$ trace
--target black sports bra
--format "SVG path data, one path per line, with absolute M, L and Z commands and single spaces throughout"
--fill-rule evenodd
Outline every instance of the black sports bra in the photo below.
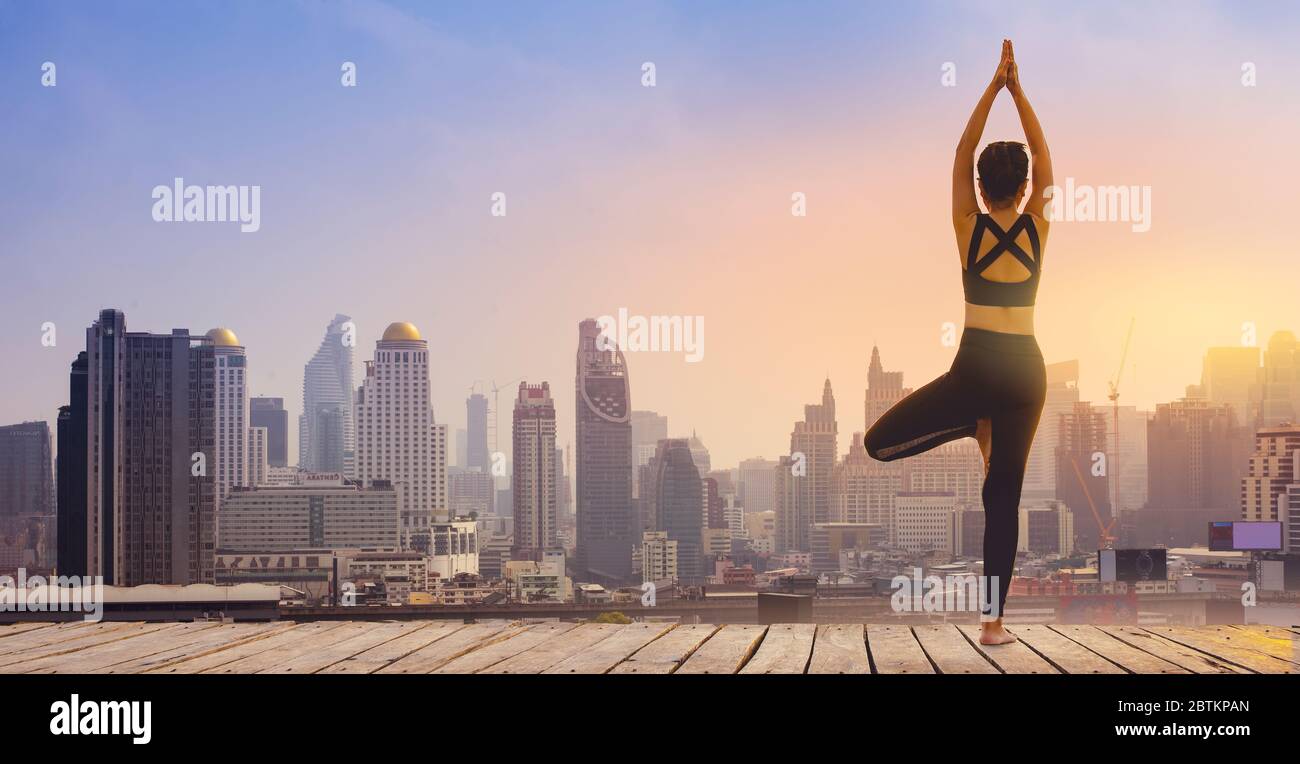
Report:
M 1034 305 L 1041 272 L 1042 253 L 1037 231 L 1032 218 L 1028 213 L 1022 213 L 1006 232 L 987 214 L 979 213 L 971 236 L 965 268 L 962 276 L 966 302 L 977 305 L 1010 307 Z M 981 274 L 1003 254 L 1009 252 L 1029 270 L 1029 277 L 1019 282 L 1001 282 L 985 279 Z M 981 258 L 977 257 L 986 228 L 998 238 L 997 244 Z M 1027 233 L 1033 254 L 1031 258 L 1015 240 L 1022 230 Z

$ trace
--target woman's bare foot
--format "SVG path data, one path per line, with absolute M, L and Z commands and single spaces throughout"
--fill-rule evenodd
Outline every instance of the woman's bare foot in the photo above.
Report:
M 1016 637 L 1005 630 L 1000 619 L 999 620 L 982 623 L 979 642 L 984 645 L 998 645 L 1011 643 L 1017 641 Z

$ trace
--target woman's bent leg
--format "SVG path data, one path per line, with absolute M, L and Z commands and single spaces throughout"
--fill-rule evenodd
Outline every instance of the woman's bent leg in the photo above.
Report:
M 890 461 L 918 454 L 950 441 L 975 435 L 978 415 L 969 389 L 963 390 L 957 378 L 950 372 L 922 387 L 898 402 L 871 427 L 865 437 L 865 447 L 871 457 L 880 461 Z

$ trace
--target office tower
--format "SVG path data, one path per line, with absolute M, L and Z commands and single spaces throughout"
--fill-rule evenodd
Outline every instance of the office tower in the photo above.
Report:
M 886 372 L 883 368 L 878 347 L 873 345 L 868 372 L 868 384 L 865 394 L 864 412 L 865 416 L 865 431 L 870 429 L 873 424 L 897 402 L 913 391 L 909 388 L 903 388 L 903 371 Z
M 1155 414 L 1148 425 L 1148 509 L 1165 510 L 1206 509 L 1220 513 L 1219 519 L 1229 519 L 1239 514 L 1241 483 L 1249 453 L 1249 434 L 1238 422 L 1230 406 L 1212 404 L 1206 399 L 1184 398 L 1174 402 L 1157 405 Z
M 620 586 L 632 581 L 632 548 L 640 540 L 631 493 L 633 467 L 628 370 L 622 349 L 598 346 L 600 331 L 595 319 L 584 319 L 579 326 L 579 342 L 576 357 L 576 516 L 577 546 L 575 564 L 576 574 L 587 582 Z
M 1261 429 L 1255 436 L 1254 452 L 1249 458 L 1247 471 L 1241 482 L 1241 506 L 1240 519 L 1247 521 L 1286 521 L 1285 510 L 1279 515 L 1279 498 L 1285 494 L 1288 486 L 1297 483 L 1300 476 L 1300 425 L 1287 425 Z
M 702 477 L 702 497 L 704 513 L 704 527 L 710 529 L 724 529 L 728 527 L 724 510 L 726 505 L 722 495 L 719 490 L 718 480 L 713 477 Z
M 218 513 L 221 499 L 234 487 L 248 487 L 248 405 L 245 350 L 231 330 L 223 328 L 209 330 L 206 337 L 214 347 L 216 398 L 215 402 L 216 416 L 215 465 L 211 465 L 217 486 Z
M 220 552 L 262 553 L 301 550 L 372 548 L 397 549 L 401 536 L 397 492 L 391 484 L 379 480 L 365 488 L 344 482 L 340 475 L 326 478 L 320 476 L 301 485 L 271 486 L 233 490 L 222 504 L 218 543 Z
M 398 489 L 404 543 L 419 551 L 427 551 L 430 523 L 446 517 L 446 430 L 444 425 L 436 425 L 431 405 L 428 344 L 411 323 L 398 322 L 389 325 L 376 345 L 373 360 L 366 362 L 364 382 L 357 392 L 355 408 L 357 432 L 356 476 L 367 487 L 374 481 L 388 481 Z
M 1112 475 L 1112 507 L 1121 512 L 1139 509 L 1146 505 L 1148 492 L 1147 424 L 1152 414 L 1148 411 L 1138 409 L 1134 406 L 1119 406 L 1119 431 L 1118 466 L 1112 457 L 1109 467 Z M 1113 451 L 1115 433 L 1110 432 L 1107 437 Z M 1107 413 L 1107 423 L 1113 423 L 1113 413 Z
M 958 505 L 973 505 L 982 503 L 982 488 L 985 474 L 983 457 L 978 444 L 973 438 L 965 438 L 943 444 L 921 454 L 888 465 L 899 464 L 902 470 L 902 483 L 906 490 L 917 492 L 950 492 L 954 494 Z
M 952 533 L 953 553 L 959 556 L 978 559 L 983 557 L 983 539 L 986 519 L 982 507 L 965 507 L 957 506 L 952 517 Z
M 670 538 L 666 531 L 646 531 L 642 537 L 642 579 L 647 582 L 671 582 L 677 580 L 679 575 L 678 542 Z
M 1019 509 L 1018 538 L 1018 550 L 1042 554 L 1071 555 L 1075 548 L 1075 530 L 1076 514 L 1062 501 L 1049 501 L 1031 505 L 1022 504 Z M 1081 549 L 1091 549 L 1081 545 Z
M 69 387 L 69 404 L 60 408 L 57 423 L 58 448 L 57 453 L 57 565 L 59 574 L 71 576 L 89 575 L 87 567 L 88 491 L 87 435 L 89 427 L 87 382 L 88 354 L 82 350 L 71 365 Z
M 704 484 L 693 461 L 689 439 L 663 439 L 650 463 L 649 478 L 653 483 L 655 530 L 666 533 L 669 539 L 677 542 L 678 579 L 685 584 L 699 583 L 706 574 L 704 563 Z
M 955 506 L 955 495 L 945 492 L 901 492 L 896 496 L 895 521 L 895 545 L 909 552 L 948 551 L 953 550 L 952 537 L 952 517 Z
M 249 428 L 248 441 L 248 487 L 256 487 L 266 484 L 269 469 L 268 450 L 269 430 L 265 427 L 254 426 Z
M 894 511 L 895 497 L 900 491 L 907 490 L 906 473 L 897 462 L 880 462 L 870 458 L 865 450 L 863 433 L 854 433 L 847 455 L 835 468 L 833 482 L 833 522 L 881 527 L 884 543 L 891 543 L 894 526 Z M 930 484 L 944 487 L 959 481 L 945 479 L 928 480 L 918 475 L 917 485 Z M 935 472 L 941 477 L 949 473 Z M 910 490 L 927 490 L 922 487 Z
M 1055 500 L 1057 469 L 1056 452 L 1059 436 L 1059 428 L 1055 425 L 1061 414 L 1068 413 L 1080 399 L 1077 387 L 1079 374 L 1078 360 L 1047 364 L 1046 369 L 1047 384 L 1044 407 L 1040 417 L 1040 423 L 1032 442 L 1021 495 L 1027 499 Z
M 572 517 L 572 491 L 566 466 L 564 449 L 556 448 L 554 459 L 557 491 L 557 515 L 561 520 L 561 525 L 565 524 L 564 519 Z
M 251 427 L 265 427 L 267 432 L 267 463 L 269 467 L 288 467 L 288 413 L 284 407 L 283 398 L 273 397 L 251 397 L 250 402 L 249 421 Z
M 741 461 L 738 468 L 737 497 L 746 513 L 770 512 L 775 510 L 775 476 L 774 469 L 778 462 L 761 458 L 752 458 Z
M 191 336 L 186 329 L 174 329 L 170 335 L 127 332 L 124 313 L 106 309 L 87 331 L 88 492 L 86 566 L 89 575 L 102 575 L 106 583 L 118 585 L 211 583 L 213 576 L 216 488 L 212 470 L 216 437 L 216 385 L 214 345 L 205 337 Z
M 1278 331 L 1271 336 L 1263 356 L 1262 378 L 1259 390 L 1259 427 L 1271 427 L 1279 425 L 1300 423 L 1300 347 L 1293 333 L 1286 331 Z M 1244 422 L 1246 426 L 1251 426 L 1251 422 Z
M 1110 457 L 1107 434 L 1107 417 L 1104 409 L 1094 409 L 1089 402 L 1078 402 L 1067 412 L 1059 414 L 1054 424 L 1058 430 L 1056 455 L 1057 459 L 1056 499 L 1066 504 L 1074 514 L 1074 528 L 1078 535 L 1077 544 L 1081 549 L 1096 549 L 1102 547 L 1102 535 L 1118 536 L 1110 501 L 1110 473 L 1107 461 Z
M 1201 386 L 1204 394 L 1212 403 L 1232 406 L 1237 422 L 1249 428 L 1257 418 L 1251 400 L 1252 394 L 1257 386 L 1260 372 L 1260 350 L 1256 347 L 1214 347 L 1208 349 L 1203 360 Z
M 805 471 L 804 479 L 798 481 L 800 509 L 798 514 L 805 526 L 829 522 L 831 518 L 832 475 L 837 457 L 837 429 L 834 400 L 830 379 L 825 379 L 821 403 L 805 405 L 805 418 L 795 423 L 790 440 L 790 454 L 795 463 Z M 794 531 L 798 544 L 797 551 L 807 551 L 807 526 Z
M 495 514 L 496 489 L 492 476 L 476 469 L 456 468 L 448 468 L 448 500 L 450 517 L 487 517 Z
M 356 435 L 353 408 L 353 363 L 354 327 L 349 316 L 338 314 L 330 323 L 318 349 L 304 369 L 303 410 L 299 423 L 299 466 L 303 471 L 343 473 L 350 476 L 355 474 Z
M 488 433 L 489 404 L 486 395 L 474 393 L 466 400 L 467 421 L 464 465 L 470 468 L 477 468 L 485 474 L 490 474 L 492 458 L 489 452 Z
M 708 450 L 696 433 L 693 430 L 688 442 L 694 464 L 702 477 L 706 475 L 711 469 L 711 461 Z
M 467 468 L 468 463 L 467 438 L 468 440 L 467 429 L 463 428 L 458 428 L 455 433 L 456 460 L 454 465 L 463 469 Z
M 640 468 L 647 464 L 654 455 L 659 441 L 668 437 L 668 418 L 651 411 L 632 411 L 631 416 L 631 426 L 633 450 L 633 496 L 640 498 Z
M 511 559 L 541 561 L 542 552 L 557 547 L 557 492 L 555 460 L 556 416 L 548 382 L 533 386 L 521 381 L 513 413 L 513 463 L 512 484 L 514 543 Z
M 49 516 L 54 514 L 56 497 L 53 483 L 51 441 L 48 423 L 44 421 L 33 421 L 0 427 L 0 516 Z
M 812 524 L 809 514 L 811 507 L 802 498 L 807 480 L 805 463 L 790 456 L 782 456 L 773 470 L 774 482 L 774 496 L 773 551 L 782 554 L 793 552 L 808 551 L 808 529 Z

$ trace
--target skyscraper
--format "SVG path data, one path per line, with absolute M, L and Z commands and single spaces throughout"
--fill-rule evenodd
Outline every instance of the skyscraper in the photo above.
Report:
M 465 455 L 467 460 L 465 466 L 478 469 L 485 474 L 490 474 L 491 460 L 488 443 L 488 424 L 489 412 L 488 397 L 479 393 L 474 393 L 466 400 L 467 419 Z
M 521 382 L 513 413 L 513 460 L 512 489 L 514 528 L 512 559 L 541 562 L 543 553 L 557 547 L 557 505 L 558 493 L 556 481 L 556 427 L 555 410 L 548 383 L 533 385 Z
M 87 437 L 89 428 L 87 380 L 88 368 L 88 354 L 82 350 L 71 365 L 69 389 L 69 404 L 60 408 L 57 423 L 57 564 L 60 575 L 84 576 L 89 574 L 87 566 L 88 494 L 88 460 Z
M 1057 471 L 1056 452 L 1059 436 L 1059 429 L 1055 424 L 1061 414 L 1070 412 L 1074 404 L 1080 401 L 1078 389 L 1079 367 L 1077 359 L 1046 365 L 1047 388 L 1039 425 L 1032 442 L 1023 484 L 1022 497 L 1026 499 L 1055 500 L 1056 494 L 1056 483 Z
M 250 401 L 249 423 L 251 427 L 264 427 L 267 431 L 267 462 L 269 467 L 288 467 L 288 414 L 284 407 L 283 397 L 252 397 Z
M 752 513 L 774 511 L 775 505 L 774 469 L 777 465 L 777 462 L 759 457 L 741 461 L 738 470 L 739 474 L 737 489 L 738 500 L 747 514 Z
M 633 547 L 640 542 L 631 491 L 633 466 L 628 372 L 623 350 L 606 346 L 595 319 L 585 319 L 579 325 L 579 341 L 576 357 L 576 502 L 577 546 L 575 564 L 576 574 L 587 581 L 621 586 L 631 581 Z
M 913 391 L 903 387 L 903 371 L 888 372 L 884 370 L 878 347 L 873 345 L 868 372 L 868 384 L 865 395 L 865 431 L 869 431 L 872 425 L 897 402 Z
M 1289 425 L 1263 428 L 1255 436 L 1254 452 L 1249 459 L 1247 473 L 1242 479 L 1240 519 L 1248 521 L 1275 521 L 1286 520 L 1285 514 L 1279 515 L 1279 497 L 1286 493 L 1287 486 L 1297 483 L 1300 476 L 1300 426 Z
M 650 472 L 654 487 L 656 530 L 667 534 L 668 539 L 677 542 L 678 578 L 684 584 L 700 583 L 705 575 L 703 531 L 704 484 L 694 463 L 689 439 L 666 439 L 659 442 L 657 451 L 650 463 Z
M 808 551 L 808 532 L 812 524 L 823 524 L 831 521 L 831 500 L 833 472 L 837 458 L 838 438 L 834 399 L 830 379 L 825 379 L 821 403 L 805 405 L 805 419 L 795 422 L 790 441 L 790 453 L 797 466 L 801 461 L 806 472 L 800 483 L 798 499 L 802 507 L 798 513 L 804 526 L 793 530 L 797 551 Z
M 366 361 L 364 381 L 356 396 L 356 425 L 357 429 L 356 476 L 366 488 L 376 481 L 388 481 L 397 487 L 404 543 L 420 551 L 428 551 L 430 525 L 437 519 L 446 518 L 446 426 L 435 424 L 431 405 L 428 344 L 413 324 L 398 322 L 389 325 L 376 345 L 373 361 Z
M 1271 427 L 1288 423 L 1300 423 L 1300 345 L 1291 331 L 1278 331 L 1271 336 L 1263 356 L 1262 378 L 1259 391 L 1259 427 Z
M 0 516 L 46 516 L 54 514 L 55 502 L 50 431 L 47 421 L 33 421 L 0 427 Z
M 330 323 L 319 347 L 304 369 L 303 410 L 299 423 L 299 466 L 306 471 L 356 474 L 354 465 L 356 444 L 355 422 L 353 414 L 353 329 L 350 317 L 338 314 Z
M 247 487 L 256 487 L 266 484 L 269 470 L 268 455 L 268 428 L 255 426 L 248 429 L 248 472 Z
M 1055 422 L 1040 423 L 1040 428 L 1055 426 L 1058 431 L 1056 453 L 1057 469 L 1056 498 L 1067 506 L 1073 514 L 1073 528 L 1078 535 L 1077 546 L 1082 549 L 1097 549 L 1103 532 L 1116 535 L 1118 530 L 1111 507 L 1110 472 L 1108 464 L 1098 460 L 1110 458 L 1112 449 L 1108 447 L 1106 412 L 1093 407 L 1090 402 L 1078 402 L 1067 412 L 1059 414 Z
M 1241 484 L 1250 451 L 1248 431 L 1238 423 L 1233 409 L 1227 405 L 1213 405 L 1206 399 L 1184 398 L 1167 404 L 1157 404 L 1156 411 L 1148 425 L 1148 453 L 1149 495 L 1147 509 L 1164 510 L 1206 509 L 1218 512 L 1218 519 L 1230 519 L 1239 512 Z
M 1244 426 L 1251 427 L 1256 419 L 1256 412 L 1251 401 L 1252 394 L 1258 384 L 1260 369 L 1260 351 L 1258 347 L 1215 347 L 1209 348 L 1203 360 L 1201 386 L 1206 396 L 1212 403 L 1232 406 L 1237 421 Z
M 656 452 L 658 441 L 668 437 L 668 418 L 651 411 L 631 411 L 631 424 L 633 451 L 633 497 L 641 496 L 639 486 L 641 467 L 647 464 Z
M 88 499 L 86 540 L 87 574 L 104 576 L 105 582 L 117 585 L 212 583 L 216 496 L 213 468 L 216 433 L 216 384 L 214 346 L 206 337 L 191 336 L 186 329 L 174 329 L 170 335 L 127 333 L 124 313 L 106 309 L 87 331 L 87 469 Z
M 215 398 L 216 430 L 214 475 L 217 487 L 218 512 L 220 500 L 235 487 L 248 487 L 248 402 L 246 378 L 246 354 L 233 331 L 225 328 L 217 328 L 209 331 L 205 337 L 213 344 L 215 360 Z

